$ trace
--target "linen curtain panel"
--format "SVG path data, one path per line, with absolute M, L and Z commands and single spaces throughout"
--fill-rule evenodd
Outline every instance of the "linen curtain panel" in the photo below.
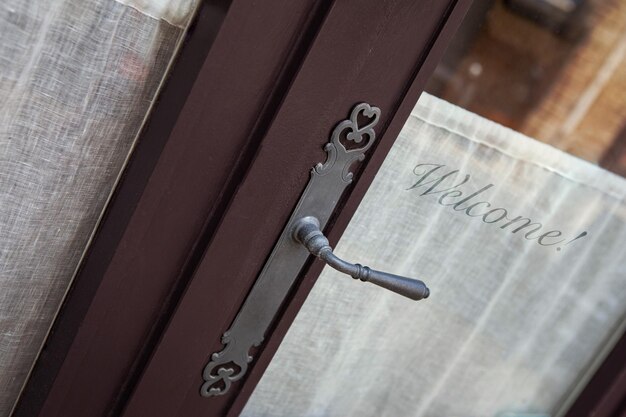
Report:
M 431 298 L 416 303 L 367 284 L 359 283 L 326 267 L 243 412 L 243 416 L 361 417 L 366 416 L 498 417 L 555 416 L 610 342 L 611 335 L 620 333 L 626 310 L 626 232 L 625 179 L 427 94 L 423 94 L 336 249 L 338 256 L 379 269 L 425 280 L 431 289 Z
M 3 0 L 0 6 L 0 187 L 0 416 L 8 416 L 45 337 L 109 194 L 129 152 L 193 8 L 192 0 L 160 1 L 138 0 L 118 2 L 110 0 Z

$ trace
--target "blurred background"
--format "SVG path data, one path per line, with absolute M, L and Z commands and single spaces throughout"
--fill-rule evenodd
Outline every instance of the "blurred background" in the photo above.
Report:
M 626 0 L 476 0 L 426 88 L 428 92 L 466 109 L 596 164 L 622 176 L 626 176 L 626 44 Z

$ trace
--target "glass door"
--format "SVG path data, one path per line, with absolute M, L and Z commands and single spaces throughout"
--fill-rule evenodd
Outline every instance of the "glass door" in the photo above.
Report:
M 165 5 L 158 2 L 127 0 L 91 0 L 19 1 L 8 0 L 0 5 L 0 191 L 0 417 L 9 416 L 42 346 L 115 184 L 134 145 L 135 140 L 194 10 L 196 1 L 175 1 Z
M 626 310 L 626 203 L 626 134 L 626 102 L 622 96 L 626 85 L 626 1 L 521 1 L 476 2 L 416 106 L 337 247 L 338 256 L 397 274 L 418 277 L 429 285 L 431 296 L 417 303 L 368 285 L 359 285 L 326 267 L 244 410 L 243 416 L 562 416 L 624 330 Z

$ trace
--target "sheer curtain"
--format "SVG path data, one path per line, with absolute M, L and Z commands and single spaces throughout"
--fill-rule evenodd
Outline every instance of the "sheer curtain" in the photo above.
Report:
M 7 416 L 35 359 L 110 192 L 129 152 L 193 8 L 193 0 L 160 1 L 134 0 L 119 2 L 112 0 L 4 0 L 0 5 L 0 175 L 0 416 Z
M 425 280 L 432 292 L 427 300 L 413 302 L 373 286 L 357 282 L 326 267 L 243 412 L 243 416 L 360 417 L 402 416 L 463 417 L 555 416 L 595 361 L 610 344 L 610 337 L 620 334 L 626 311 L 626 180 L 598 167 L 424 93 L 337 246 L 337 254 L 347 260 L 364 262 L 375 268 Z

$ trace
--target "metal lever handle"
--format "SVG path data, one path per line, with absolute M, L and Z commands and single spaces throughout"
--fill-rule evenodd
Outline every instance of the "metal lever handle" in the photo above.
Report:
M 337 257 L 330 246 L 328 241 L 321 230 L 319 221 L 315 217 L 307 216 L 296 221 L 293 228 L 293 237 L 297 242 L 301 244 L 313 255 L 323 260 L 326 264 L 339 271 L 347 274 L 354 278 L 365 282 L 369 282 L 414 300 L 420 300 L 429 296 L 429 289 L 422 281 L 392 274 L 371 269 L 369 267 L 347 262 Z

